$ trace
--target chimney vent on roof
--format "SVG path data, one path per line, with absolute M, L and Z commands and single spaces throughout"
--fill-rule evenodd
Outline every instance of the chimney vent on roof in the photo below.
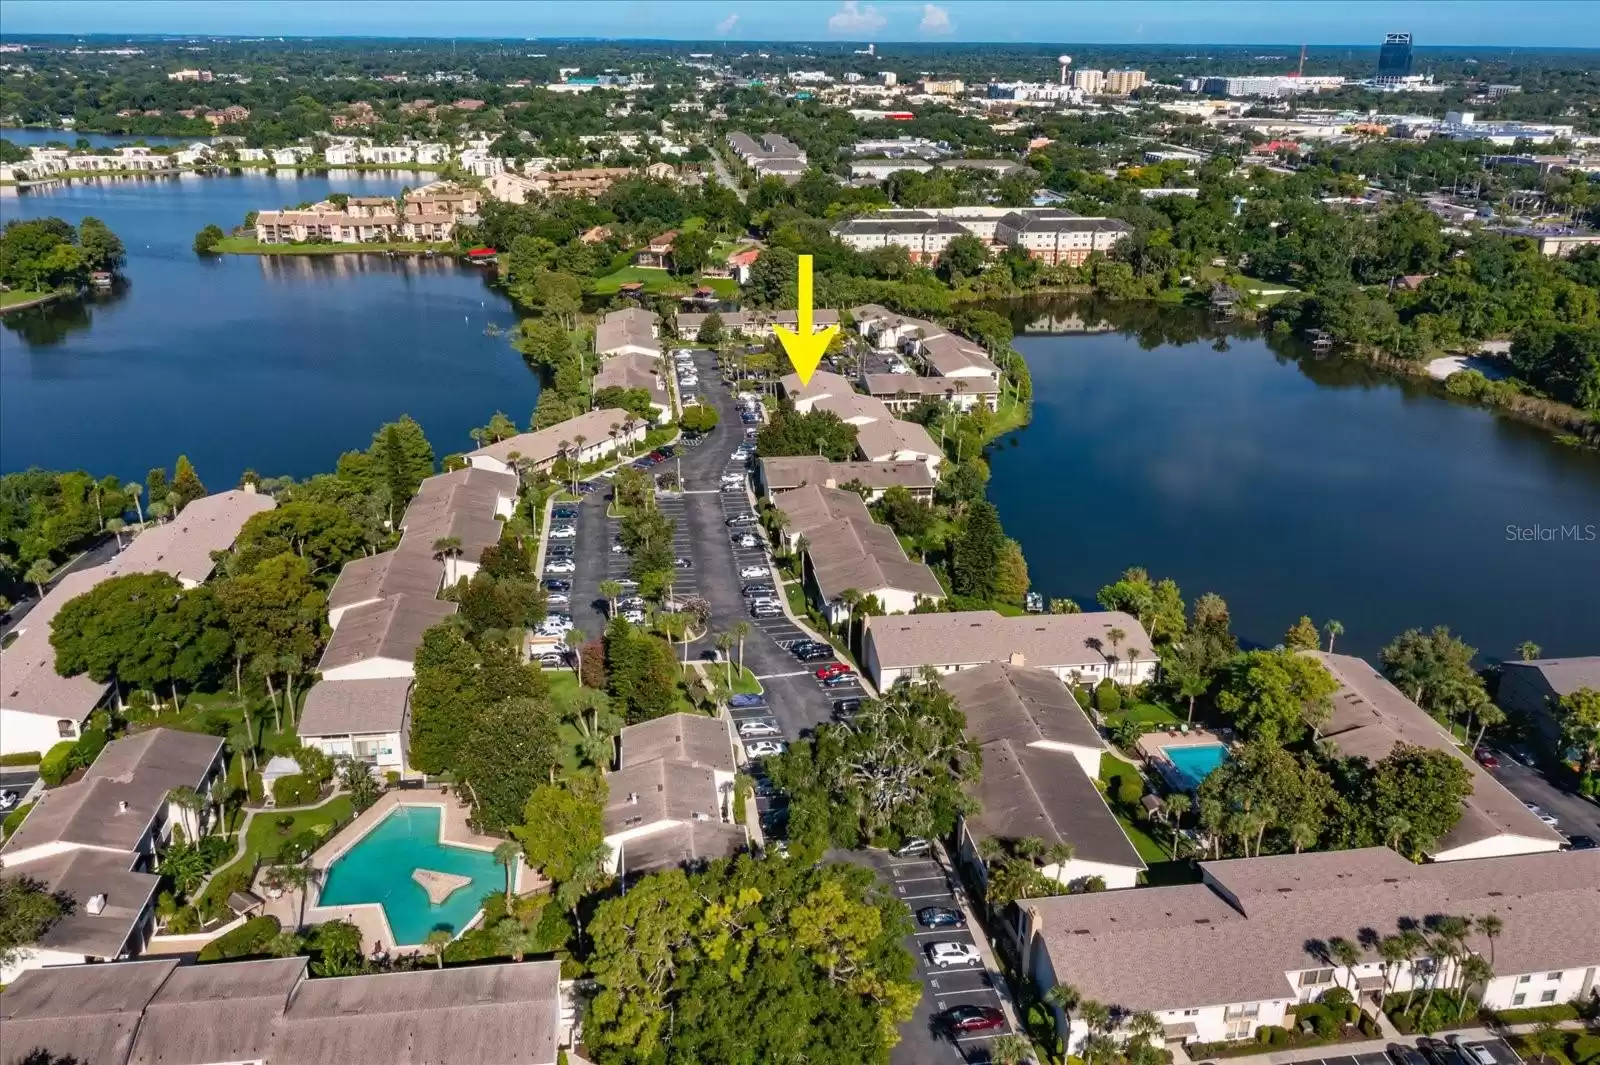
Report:
M 107 895 L 103 893 L 98 893 L 91 896 L 86 905 L 86 910 L 89 915 L 97 916 L 103 913 L 108 901 Z
M 627 799 L 628 804 L 637 804 L 638 800 L 638 794 L 635 792 L 629 792 Z
M 1022 652 L 1010 652 L 1009 659 L 1009 663 L 1014 666 L 1023 667 L 1026 663 L 1025 656 Z
M 127 800 L 119 800 L 118 805 L 118 812 L 119 814 L 128 812 L 129 804 Z

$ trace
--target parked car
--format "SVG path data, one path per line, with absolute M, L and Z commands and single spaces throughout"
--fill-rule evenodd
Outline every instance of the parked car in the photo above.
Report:
M 757 720 L 742 722 L 737 730 L 742 737 L 762 737 L 779 736 L 783 733 L 777 726 L 768 722 Z
M 830 689 L 853 685 L 857 683 L 857 676 L 853 673 L 844 673 L 831 676 L 821 681 L 822 686 Z
M 744 693 L 732 696 L 727 703 L 733 709 L 758 707 L 767 705 L 765 695 Z
M 770 572 L 767 566 L 747 566 L 741 568 L 739 572 L 740 579 L 745 580 L 752 580 L 769 576 Z
M 814 648 L 803 652 L 797 656 L 802 663 L 809 663 L 819 661 L 832 657 L 833 653 L 832 648 Z
M 900 858 L 922 857 L 931 853 L 932 845 L 929 840 L 922 838 L 911 838 L 900 847 L 892 852 L 895 857 Z
M 14 809 L 20 801 L 20 797 L 15 791 L 9 790 L 0 791 L 0 811 L 8 811 Z
M 1537 819 L 1547 826 L 1554 827 L 1559 824 L 1559 820 L 1556 816 L 1549 813 L 1536 804 L 1525 802 L 1524 805 Z
M 674 559 L 674 566 L 676 569 L 685 570 L 693 568 L 693 563 L 691 559 L 679 557 Z
M 744 513 L 728 518 L 725 523 L 728 527 L 737 527 L 758 524 L 760 519 L 756 515 L 748 513 Z
M 938 1020 L 941 1026 L 953 1032 L 964 1033 L 987 1031 L 1005 1027 L 1006 1023 L 1003 1012 L 998 1007 L 964 1004 L 950 1008 L 939 1015 Z
M 544 652 L 539 655 L 537 661 L 542 668 L 558 668 L 563 667 L 566 663 L 565 656 L 556 652 Z
M 622 616 L 623 619 L 631 624 L 642 625 L 646 622 L 646 616 L 641 610 L 634 609 L 623 611 Z
M 549 573 L 562 574 L 575 572 L 576 566 L 572 560 L 567 558 L 556 558 L 546 563 L 545 571 Z
M 783 612 L 779 607 L 763 606 L 753 606 L 750 611 L 752 617 L 758 620 L 762 620 L 775 619 L 783 616 Z
M 552 539 L 571 539 L 576 537 L 577 533 L 576 527 L 572 525 L 555 525 L 550 529 L 549 536 Z
M 615 554 L 621 554 L 626 553 L 626 546 L 619 541 L 611 543 L 610 553 Z
M 931 943 L 926 951 L 930 962 L 938 968 L 962 967 L 983 963 L 976 945 L 949 941 Z
M 1475 750 L 1474 755 L 1479 764 L 1487 769 L 1498 769 L 1500 764 L 1496 755 L 1487 748 L 1480 747 Z
M 925 928 L 936 928 L 961 927 L 965 925 L 965 917 L 959 910 L 947 907 L 933 906 L 927 906 L 917 911 L 916 916 L 920 925 Z
M 853 714 L 859 711 L 865 701 L 861 698 L 855 697 L 834 700 L 832 706 L 833 712 L 837 715 Z
M 746 751 L 749 757 L 756 758 L 774 756 L 782 753 L 786 748 L 786 744 L 780 741 L 763 740 L 746 745 Z
M 572 546 L 560 544 L 548 545 L 546 552 L 548 558 L 572 558 L 574 555 L 574 550 Z
M 569 520 L 576 519 L 579 513 L 577 509 L 572 507 L 557 507 L 552 512 L 552 517 L 557 520 Z
M 1470 1065 L 1498 1065 L 1496 1058 L 1486 1045 L 1479 1043 L 1462 1043 L 1458 1042 L 1454 1044 L 1457 1052 L 1465 1057 Z
M 1592 837 L 1587 835 L 1580 834 L 1571 836 L 1568 840 L 1568 849 L 1573 850 L 1584 850 L 1595 849 L 1597 844 L 1596 840 Z
M 1414 1048 L 1400 1044 L 1394 1044 L 1389 1047 L 1389 1051 L 1394 1058 L 1398 1065 L 1429 1065 L 1428 1059 Z
M 570 596 L 565 593 L 547 593 L 547 605 L 552 607 L 557 606 L 570 606 Z
M 775 594 L 775 587 L 769 583 L 755 583 L 743 586 L 742 593 L 746 599 Z
M 736 546 L 746 549 L 753 549 L 759 547 L 761 542 L 758 538 L 750 534 L 742 534 L 732 537 L 732 543 Z
M 824 680 L 832 676 L 850 672 L 850 667 L 841 663 L 834 662 L 817 669 L 815 672 L 817 679 Z
M 570 592 L 572 588 L 572 582 L 568 580 L 556 579 L 548 579 L 544 581 L 544 586 L 548 591 L 555 592 Z

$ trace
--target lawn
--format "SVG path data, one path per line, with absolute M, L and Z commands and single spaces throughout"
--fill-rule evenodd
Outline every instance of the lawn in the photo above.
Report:
M 1114 727 L 1124 721 L 1130 720 L 1142 725 L 1153 726 L 1161 728 L 1174 727 L 1182 723 L 1182 719 L 1170 709 L 1159 704 L 1147 702 L 1139 702 L 1125 710 L 1103 715 L 1108 727 Z
M 0 309 L 6 309 L 36 301 L 44 301 L 72 291 L 64 288 L 55 290 L 0 290 Z
M 222 874 L 229 870 L 241 868 L 252 869 L 273 863 L 285 842 L 302 832 L 326 829 L 322 834 L 324 839 L 354 816 L 354 808 L 348 796 L 338 795 L 316 808 L 284 814 L 271 811 L 258 811 L 250 822 L 246 836 L 244 853 L 233 862 L 218 869 L 207 889 L 208 894 L 216 885 L 226 883 Z M 277 824 L 279 817 L 288 817 L 293 820 L 286 829 L 280 829 Z
M 254 239 L 239 237 L 226 237 L 214 244 L 213 251 L 219 254 L 304 255 L 344 254 L 419 253 L 430 251 L 449 254 L 455 250 L 449 243 L 406 242 L 345 244 L 264 244 Z
M 1148 864 L 1167 861 L 1171 858 L 1168 849 L 1163 846 L 1136 821 L 1138 807 L 1119 801 L 1113 781 L 1117 777 L 1136 779 L 1142 782 L 1137 769 L 1133 764 L 1110 753 L 1101 755 L 1099 783 L 1107 803 L 1115 814 L 1121 826 L 1140 856 Z
M 687 292 L 698 285 L 712 289 L 718 296 L 726 298 L 737 294 L 738 285 L 734 280 L 725 278 L 699 278 L 692 283 L 665 270 L 633 266 L 626 266 L 616 271 L 594 280 L 591 290 L 598 295 L 614 295 L 623 284 L 638 282 L 644 283 L 644 292 L 652 294 L 673 291 Z

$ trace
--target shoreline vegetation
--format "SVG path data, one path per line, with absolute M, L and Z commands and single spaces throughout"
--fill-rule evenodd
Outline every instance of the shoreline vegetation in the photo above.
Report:
M 360 244 L 268 244 L 246 237 L 223 237 L 208 249 L 210 254 L 264 255 L 271 256 L 355 254 L 401 254 L 412 255 L 427 254 L 459 256 L 458 250 L 452 244 L 441 242 L 403 242 Z
M 51 290 L 8 290 L 0 291 L 0 314 L 40 306 L 61 298 L 78 294 L 78 290 L 68 285 Z

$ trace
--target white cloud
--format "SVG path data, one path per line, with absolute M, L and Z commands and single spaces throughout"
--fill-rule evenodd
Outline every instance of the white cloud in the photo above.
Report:
M 827 20 L 829 33 L 842 34 L 871 35 L 887 26 L 887 19 L 872 3 L 862 6 L 858 0 L 844 0 L 840 9 Z
M 720 35 L 726 35 L 732 32 L 740 18 L 739 14 L 735 12 L 730 14 L 716 25 L 716 32 Z
M 920 32 L 940 35 L 952 33 L 954 28 L 949 16 L 948 10 L 927 2 L 922 8 L 922 19 L 919 26 Z

